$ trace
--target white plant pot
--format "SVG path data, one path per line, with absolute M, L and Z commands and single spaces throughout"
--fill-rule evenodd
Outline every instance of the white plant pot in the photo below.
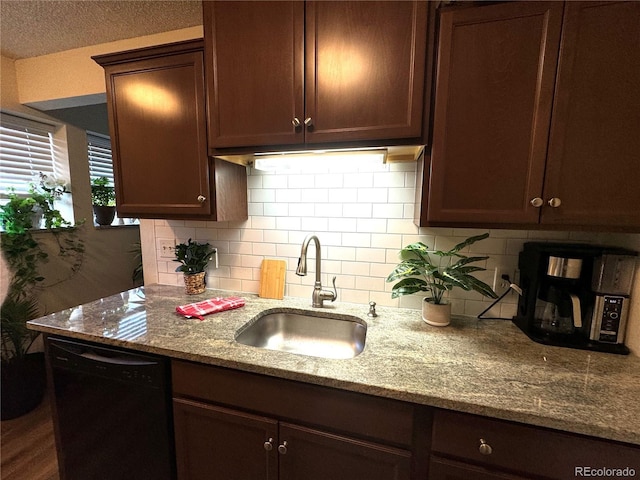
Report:
M 422 308 L 422 319 L 428 324 L 434 326 L 446 326 L 450 324 L 451 314 L 451 303 L 441 304 L 436 304 L 428 302 L 426 299 L 423 299 Z

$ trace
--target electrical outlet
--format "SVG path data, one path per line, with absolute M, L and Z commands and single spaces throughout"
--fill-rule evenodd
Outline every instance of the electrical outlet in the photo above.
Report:
M 176 243 L 175 240 L 159 240 L 158 244 L 160 251 L 160 258 L 175 258 L 175 247 Z
M 495 268 L 494 274 L 493 285 L 493 290 L 498 293 L 498 290 L 503 291 L 510 287 L 510 282 L 502 278 L 504 276 L 508 276 L 512 282 L 514 281 L 513 274 L 509 269 L 499 266 Z

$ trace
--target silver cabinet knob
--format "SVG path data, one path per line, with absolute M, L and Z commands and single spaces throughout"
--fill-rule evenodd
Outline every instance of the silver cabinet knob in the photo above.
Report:
M 561 204 L 562 203 L 560 198 L 554 197 L 548 201 L 549 206 L 556 208 L 560 206 Z
M 313 125 L 313 121 L 311 117 L 307 117 L 304 121 L 304 125 L 308 127 L 312 127 Z
M 301 124 L 300 120 L 296 117 L 294 117 L 291 123 L 296 128 L 300 126 Z
M 492 448 L 484 439 L 480 439 L 479 442 L 480 442 L 479 449 L 479 453 L 483 455 L 491 455 L 492 453 Z
M 264 443 L 264 449 L 267 451 L 271 451 L 273 448 L 273 438 L 269 438 L 269 440 L 265 442 Z
M 539 197 L 534 197 L 530 202 L 530 204 L 534 207 L 538 208 L 542 206 L 544 203 L 543 199 Z
M 287 453 L 287 442 L 285 441 L 280 445 L 278 447 L 278 452 L 283 455 Z
M 198 195 L 197 200 L 200 203 L 204 203 L 206 201 L 206 197 L 202 195 Z

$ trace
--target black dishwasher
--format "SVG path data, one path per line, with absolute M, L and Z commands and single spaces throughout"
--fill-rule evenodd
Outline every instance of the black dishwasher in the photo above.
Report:
M 54 424 L 61 480 L 127 480 L 132 479 L 167 480 L 175 478 L 175 470 L 170 389 L 170 366 L 167 358 L 51 337 L 46 341 L 53 388 Z

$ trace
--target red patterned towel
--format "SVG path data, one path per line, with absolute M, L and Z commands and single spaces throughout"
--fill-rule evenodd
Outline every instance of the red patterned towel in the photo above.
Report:
M 203 320 L 205 315 L 241 307 L 245 305 L 245 299 L 238 297 L 231 297 L 221 298 L 219 297 L 195 303 L 179 306 L 176 307 L 176 311 L 188 318 L 194 317 Z

